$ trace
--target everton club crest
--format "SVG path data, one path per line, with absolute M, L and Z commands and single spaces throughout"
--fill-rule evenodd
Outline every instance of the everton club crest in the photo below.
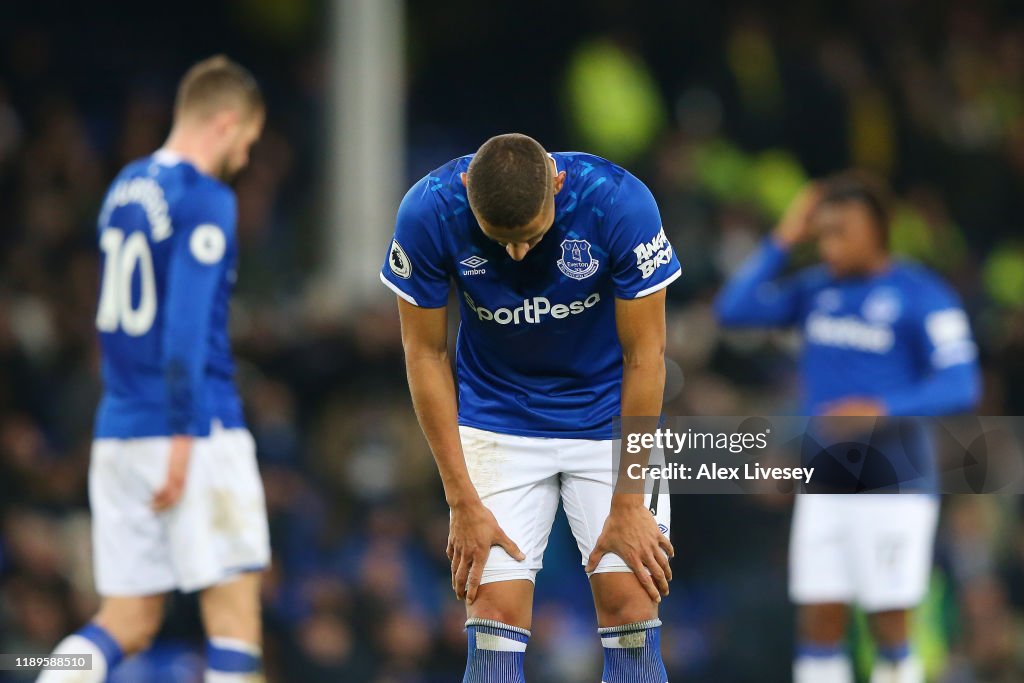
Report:
M 600 264 L 598 260 L 592 257 L 590 243 L 585 240 L 566 240 L 561 243 L 562 258 L 557 261 L 558 267 L 563 274 L 572 279 L 581 280 L 591 276 L 596 272 Z

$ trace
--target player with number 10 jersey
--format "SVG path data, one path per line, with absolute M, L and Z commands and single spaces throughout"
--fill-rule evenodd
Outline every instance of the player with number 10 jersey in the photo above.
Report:
M 91 653 L 94 667 L 88 672 L 45 671 L 39 683 L 101 683 L 124 657 L 147 648 L 162 622 L 164 595 L 172 590 L 199 591 L 207 643 L 206 683 L 232 683 L 253 680 L 260 670 L 259 572 L 269 564 L 269 535 L 262 485 L 255 457 L 255 444 L 244 423 L 227 332 L 229 301 L 235 282 L 238 256 L 235 195 L 225 180 L 242 169 L 265 121 L 263 100 L 255 81 L 244 68 L 219 55 L 196 64 L 179 86 L 172 131 L 165 147 L 126 166 L 113 181 L 98 219 L 101 278 L 96 320 L 102 352 L 103 396 L 97 412 L 89 475 L 95 578 L 102 605 L 92 621 L 59 644 L 55 654 Z
M 99 239 L 103 265 L 101 291 L 96 323 L 100 334 L 104 393 L 96 418 L 96 438 L 139 438 L 177 434 L 207 436 L 214 418 L 225 428 L 244 427 L 241 404 L 234 382 L 234 366 L 227 333 L 228 309 L 237 267 L 236 208 L 233 191 L 217 179 L 204 175 L 171 151 L 161 150 L 126 167 L 114 182 L 102 210 Z

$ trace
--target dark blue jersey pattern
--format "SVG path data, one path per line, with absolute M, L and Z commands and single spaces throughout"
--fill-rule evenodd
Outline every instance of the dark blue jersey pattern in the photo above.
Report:
M 647 186 L 619 166 L 598 157 L 580 153 L 552 153 L 557 169 L 566 173 L 565 184 L 555 198 L 556 221 L 520 263 L 482 232 L 471 212 L 461 177 L 473 157 L 460 157 L 425 176 L 409 190 L 399 208 L 394 235 L 381 272 L 383 282 L 405 300 L 420 307 L 445 307 L 451 282 L 455 283 L 462 318 L 456 347 L 460 424 L 496 432 L 523 436 L 611 439 L 613 418 L 621 413 L 622 353 L 615 325 L 615 299 L 638 299 L 666 287 L 681 275 L 680 264 L 665 235 L 657 205 Z
M 134 438 L 175 435 L 207 436 L 214 418 L 227 428 L 244 426 L 241 404 L 234 382 L 234 367 L 227 330 L 229 304 L 237 269 L 236 202 L 232 189 L 170 152 L 163 150 L 126 166 L 112 184 L 104 202 L 98 224 L 101 259 L 101 283 L 96 321 L 101 343 L 104 392 L 95 421 L 96 438 Z
M 803 346 L 800 361 L 804 414 L 821 415 L 832 403 L 849 397 L 880 400 L 889 416 L 939 416 L 971 411 L 979 399 L 981 382 L 976 349 L 967 317 L 956 294 L 937 276 L 921 266 L 897 261 L 883 272 L 871 276 L 835 278 L 822 266 L 811 267 L 782 278 L 788 258 L 787 251 L 768 239 L 721 291 L 715 303 L 716 314 L 723 325 L 742 327 L 796 327 L 802 331 Z M 907 448 L 908 452 L 890 454 L 895 461 L 907 460 L 912 470 L 896 474 L 904 481 L 918 479 L 926 489 L 935 482 L 932 450 L 923 440 L 916 446 Z

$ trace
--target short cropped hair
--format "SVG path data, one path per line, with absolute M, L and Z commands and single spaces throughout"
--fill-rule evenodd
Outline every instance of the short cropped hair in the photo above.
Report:
M 868 210 L 876 227 L 881 244 L 888 249 L 889 244 L 891 213 L 891 202 L 888 187 L 881 179 L 860 170 L 849 170 L 831 176 L 822 181 L 822 192 L 819 205 L 835 203 L 857 202 Z
M 243 113 L 248 114 L 264 110 L 264 100 L 260 89 L 254 77 L 247 69 L 223 55 L 216 55 L 198 62 L 189 69 L 180 82 L 175 101 L 175 116 L 194 115 L 204 118 L 224 109 L 240 106 Z
M 495 228 L 512 230 L 525 226 L 540 213 L 548 196 L 552 191 L 552 176 L 547 152 L 537 141 L 526 135 L 513 133 L 492 137 L 479 148 L 468 168 L 468 199 L 473 210 L 479 218 Z

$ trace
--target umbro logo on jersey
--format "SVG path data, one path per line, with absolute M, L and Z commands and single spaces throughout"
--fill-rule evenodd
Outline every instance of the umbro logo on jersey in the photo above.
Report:
M 459 263 L 469 269 L 462 272 L 463 276 L 485 274 L 487 270 L 479 267 L 486 263 L 488 260 L 477 255 L 473 255 L 460 261 Z
M 474 255 L 460 261 L 460 264 L 465 266 L 468 268 L 477 268 L 487 262 L 487 260 L 477 255 Z

